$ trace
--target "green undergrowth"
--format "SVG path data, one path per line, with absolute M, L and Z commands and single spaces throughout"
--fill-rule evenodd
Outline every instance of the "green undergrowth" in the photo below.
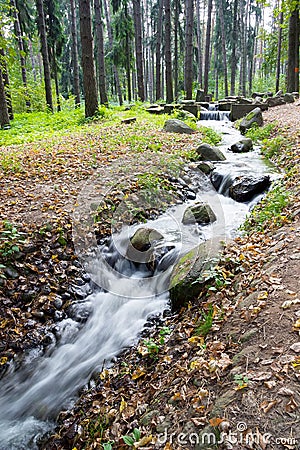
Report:
M 258 231 L 264 231 L 270 228 L 279 227 L 290 221 L 285 212 L 285 209 L 291 201 L 291 194 L 285 187 L 282 182 L 278 182 L 254 208 L 251 213 L 242 226 L 241 229 L 247 233 L 257 230 Z

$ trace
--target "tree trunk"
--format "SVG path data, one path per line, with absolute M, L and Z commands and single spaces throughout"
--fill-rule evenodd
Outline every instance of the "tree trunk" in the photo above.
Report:
M 80 107 L 80 87 L 79 68 L 78 47 L 77 30 L 76 15 L 75 0 L 70 0 L 71 22 L 72 46 L 72 55 L 73 77 L 73 93 L 75 96 L 75 107 Z
M 238 30 L 238 0 L 234 0 L 233 19 L 233 27 L 231 40 L 232 42 L 231 63 L 231 70 L 230 91 L 230 95 L 235 95 L 236 72 L 237 66 L 237 60 L 236 49 Z
M 210 63 L 210 49 L 211 33 L 211 29 L 212 7 L 212 0 L 208 0 L 207 22 L 206 31 L 205 51 L 204 70 L 204 92 L 206 96 L 208 93 L 208 79 Z
M 179 27 L 179 0 L 174 0 L 175 2 L 174 23 L 174 83 L 175 99 L 179 98 L 178 97 L 178 46 L 179 48 L 178 43 L 179 39 L 178 35 Z
M 96 31 L 97 45 L 98 72 L 98 77 L 100 96 L 100 103 L 104 105 L 108 105 L 108 100 L 106 90 L 106 78 L 105 69 L 104 46 L 103 26 L 102 17 L 102 6 L 99 0 L 94 0 L 95 18 Z
M 158 7 L 158 18 L 157 22 L 156 43 L 156 100 L 158 100 L 162 98 L 163 97 L 162 93 L 161 84 L 161 53 L 162 33 L 163 11 L 163 0 L 159 0 Z
M 186 99 L 192 99 L 193 89 L 193 43 L 194 9 L 194 4 L 193 0 L 186 0 L 186 12 L 185 25 L 186 23 L 185 32 L 185 54 L 184 81 L 185 87 Z
M 52 90 L 51 85 L 51 73 L 50 68 L 48 48 L 46 31 L 44 11 L 43 4 L 43 0 L 36 0 L 36 5 L 38 16 L 38 27 L 40 36 L 41 46 L 41 50 L 43 62 L 44 76 L 45 85 L 46 103 L 49 110 L 53 112 Z
M 10 122 L 6 99 L 4 84 L 3 80 L 3 76 L 1 68 L 0 69 L 0 124 L 1 128 L 4 128 L 9 127 Z
M 96 115 L 98 108 L 97 92 L 95 70 L 94 62 L 93 43 L 91 20 L 91 15 L 90 0 L 79 0 L 80 29 L 82 56 L 83 82 L 85 101 L 85 117 L 92 117 Z
M 170 0 L 164 0 L 165 14 L 165 55 L 166 77 L 166 99 L 167 103 L 172 103 L 174 100 L 173 90 L 172 75 L 172 68 L 171 45 L 171 9 Z
M 140 0 L 133 0 L 134 23 L 135 35 L 136 64 L 137 74 L 138 94 L 139 98 L 143 103 L 145 100 L 144 80 L 143 61 L 143 57 L 142 34 L 141 10 L 141 4 Z
M 227 66 L 227 62 L 225 34 L 224 12 L 224 5 L 223 0 L 220 0 L 219 16 L 220 20 L 221 34 L 222 49 L 223 61 L 224 81 L 224 85 L 225 97 L 229 96 L 228 95 L 228 87 Z
M 53 73 L 55 84 L 56 98 L 57 106 L 57 110 L 58 112 L 61 111 L 60 95 L 59 91 L 58 74 L 57 67 L 56 54 L 56 50 L 54 45 L 52 56 L 52 65 Z
M 288 55 L 287 78 L 287 91 L 292 92 L 296 91 L 297 87 L 299 87 L 299 46 L 299 10 L 297 7 L 293 12 L 292 10 L 289 20 L 288 48 Z
M 201 27 L 200 6 L 200 0 L 196 0 L 196 5 L 197 25 L 197 37 L 198 57 L 198 82 L 200 86 L 201 87 L 202 87 L 203 81 L 203 64 L 202 43 L 202 34 Z
M 109 4 L 107 4 L 107 0 L 104 0 L 104 8 L 107 26 L 108 39 L 109 43 L 109 48 L 112 53 L 113 47 L 113 38 L 111 25 L 111 21 L 109 8 Z M 116 85 L 117 93 L 119 101 L 119 104 L 122 105 L 123 103 L 123 98 L 120 83 L 118 70 L 115 64 L 113 64 L 113 72 Z
M 9 117 L 10 120 L 13 120 L 14 116 L 13 112 L 11 95 L 9 78 L 7 65 L 5 59 L 5 53 L 3 49 L 1 47 L 0 52 L 1 60 L 2 78 L 4 86 L 5 95 L 6 99 L 6 103 Z M 2 37 L 1 33 L 0 32 L 0 37 Z
M 18 44 L 20 58 L 21 68 L 21 72 L 23 85 L 25 89 L 25 99 L 26 107 L 27 111 L 30 111 L 31 107 L 31 105 L 28 93 L 27 86 L 27 79 L 26 66 L 25 53 L 22 35 L 20 23 L 19 18 L 19 12 L 17 8 L 16 2 L 15 0 L 11 0 L 11 4 L 14 21 L 14 24 L 15 32 Z
M 125 40 L 126 52 L 126 72 L 127 86 L 128 102 L 132 102 L 131 82 L 131 57 L 130 40 L 128 30 L 126 30 Z M 125 0 L 124 9 L 126 19 L 127 21 L 128 15 L 128 10 L 127 3 Z

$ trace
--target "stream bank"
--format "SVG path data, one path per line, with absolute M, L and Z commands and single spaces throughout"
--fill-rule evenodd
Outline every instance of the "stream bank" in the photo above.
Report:
M 237 238 L 227 247 L 216 274 L 216 280 L 229 281 L 207 296 L 207 285 L 189 307 L 157 324 L 139 345 L 123 353 L 111 369 L 104 370 L 90 391 L 84 392 L 75 409 L 60 415 L 61 426 L 45 448 L 49 449 L 68 448 L 108 448 L 127 448 L 121 436 L 131 436 L 134 429 L 140 430 L 140 439 L 135 446 L 144 448 L 208 448 L 208 444 L 200 447 L 200 430 L 217 434 L 223 431 L 240 440 L 233 445 L 235 449 L 251 448 L 259 441 L 262 448 L 273 449 L 298 448 L 298 400 L 297 344 L 298 328 L 291 325 L 297 322 L 297 293 L 299 289 L 297 260 L 299 253 L 299 203 L 295 201 L 283 212 L 292 222 L 279 229 L 271 220 L 264 232 L 252 232 L 249 236 Z M 292 136 L 293 151 L 284 147 L 275 162 L 289 170 L 300 159 L 299 134 Z M 213 321 L 206 337 L 194 334 L 210 311 L 213 306 Z M 295 172 L 282 180 L 292 194 L 299 192 L 299 176 Z M 217 448 L 231 448 L 228 440 Z M 282 308 L 283 300 L 289 302 L 286 308 Z

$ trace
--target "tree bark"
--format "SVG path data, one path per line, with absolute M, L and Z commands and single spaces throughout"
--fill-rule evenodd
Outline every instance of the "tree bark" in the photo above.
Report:
M 288 54 L 287 77 L 287 91 L 292 92 L 296 91 L 297 87 L 299 88 L 299 9 L 295 8 L 291 13 L 289 20 L 288 46 Z
M 1 128 L 4 128 L 9 127 L 10 122 L 9 117 L 6 99 L 5 89 L 4 87 L 3 76 L 1 68 L 0 69 L 0 124 Z
M 73 77 L 73 93 L 75 97 L 75 107 L 80 107 L 80 87 L 79 68 L 78 47 L 77 30 L 76 15 L 75 0 L 70 0 L 71 24 L 72 46 L 72 55 Z
M 135 35 L 136 64 L 137 73 L 138 95 L 139 99 L 143 102 L 145 101 L 144 76 L 143 52 L 142 39 L 142 33 L 141 10 L 141 4 L 140 0 L 133 0 L 134 23 Z
M 194 8 L 194 4 L 193 0 L 186 0 L 186 17 L 185 24 L 186 22 L 185 35 L 186 40 L 185 43 L 185 60 L 184 75 L 184 79 L 186 99 L 192 99 L 193 83 L 193 42 Z
M 43 62 L 44 76 L 45 85 L 46 103 L 49 110 L 53 112 L 52 88 L 51 87 L 51 73 L 50 68 L 48 48 L 46 31 L 44 11 L 43 4 L 43 0 L 36 0 L 36 5 L 38 16 L 38 26 L 41 44 L 41 50 Z
M 220 20 L 221 34 L 222 49 L 223 61 L 224 81 L 224 85 L 225 97 L 229 96 L 228 95 L 228 87 L 227 66 L 227 60 L 225 34 L 224 10 L 224 5 L 223 0 L 220 0 L 219 16 Z
M 165 14 L 165 55 L 166 77 L 166 99 L 167 103 L 172 103 L 174 100 L 173 90 L 172 75 L 172 67 L 171 44 L 171 7 L 170 0 L 164 0 Z
M 97 45 L 98 72 L 98 77 L 100 96 L 100 103 L 104 105 L 108 105 L 108 99 L 106 89 L 106 76 L 105 69 L 104 46 L 103 26 L 102 17 L 102 6 L 99 0 L 94 0 L 95 18 L 96 31 Z
M 231 40 L 232 42 L 231 63 L 231 70 L 230 91 L 230 95 L 235 95 L 236 72 L 237 66 L 236 45 L 237 41 L 238 29 L 237 14 L 238 16 L 238 0 L 234 0 L 233 19 L 233 27 Z
M 126 70 L 127 88 L 128 102 L 132 102 L 131 82 L 131 57 L 130 40 L 128 30 L 126 30 L 125 44 L 126 48 Z M 125 1 L 124 7 L 124 11 L 126 19 L 128 18 L 128 11 L 127 2 Z
M 107 0 L 104 0 L 104 8 L 107 26 L 108 39 L 109 43 L 109 48 L 111 52 L 113 49 L 113 38 L 111 24 L 110 12 L 109 8 L 109 4 L 107 4 Z M 116 85 L 117 95 L 118 95 L 119 103 L 121 106 L 123 103 L 123 99 L 118 70 L 115 64 L 113 64 L 113 72 Z
M 80 31 L 81 40 L 82 58 L 83 82 L 85 101 L 85 117 L 92 117 L 96 115 L 98 108 L 97 92 L 95 70 L 94 62 L 93 43 L 91 20 L 91 15 L 90 0 L 79 0 Z
M 26 107 L 27 111 L 30 111 L 31 107 L 27 86 L 27 80 L 26 63 L 24 46 L 19 18 L 19 12 L 17 8 L 16 2 L 15 0 L 11 0 L 11 4 L 14 21 L 14 25 L 16 37 L 18 45 L 20 58 L 21 68 L 21 72 L 23 85 L 25 89 L 25 99 Z
M 196 0 L 196 5 L 197 25 L 197 37 L 198 57 L 198 82 L 200 86 L 201 87 L 202 87 L 203 81 L 203 64 L 202 43 L 202 34 L 201 27 L 200 6 L 200 0 Z
M 212 0 L 208 0 L 207 22 L 206 31 L 205 50 L 204 71 L 204 92 L 206 96 L 208 93 L 208 80 L 210 61 L 210 53 L 211 31 L 211 27 L 212 5 Z
M 156 41 L 156 100 L 158 100 L 162 98 L 163 97 L 162 93 L 161 84 L 161 54 L 162 32 L 163 10 L 163 0 L 159 0 L 158 5 L 158 18 L 157 22 Z
M 3 81 L 6 100 L 6 102 L 9 118 L 11 120 L 13 120 L 14 116 L 13 111 L 11 94 L 10 89 L 10 85 L 8 71 L 7 65 L 5 59 L 5 54 L 4 50 L 0 47 L 1 64 L 2 74 L 2 79 Z M 0 37 L 2 37 L 1 33 L 0 32 Z
M 175 1 L 174 22 L 174 85 L 175 99 L 179 98 L 178 97 L 178 77 L 179 79 L 178 72 L 179 68 L 178 67 L 178 50 L 179 46 L 178 44 L 179 38 L 178 33 L 179 35 L 179 0 L 173 0 Z

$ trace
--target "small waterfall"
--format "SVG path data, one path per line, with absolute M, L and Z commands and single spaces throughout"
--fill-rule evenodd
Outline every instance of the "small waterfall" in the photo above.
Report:
M 229 120 L 230 115 L 230 111 L 219 111 L 214 110 L 210 111 L 201 111 L 200 114 L 200 120 L 213 120 L 220 121 Z

